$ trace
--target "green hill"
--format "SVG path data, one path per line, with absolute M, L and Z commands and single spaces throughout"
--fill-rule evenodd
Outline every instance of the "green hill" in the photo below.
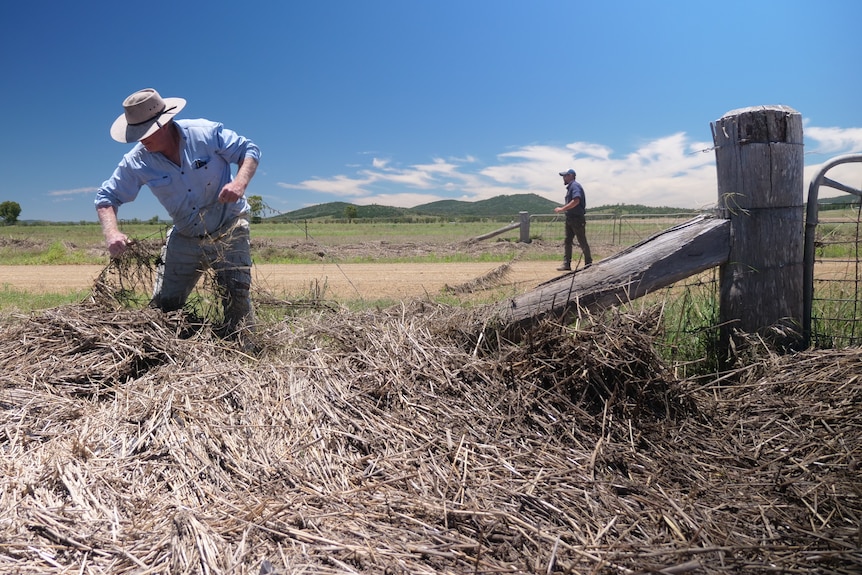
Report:
M 411 211 L 403 208 L 384 206 L 374 204 L 365 206 L 357 205 L 345 202 L 329 202 L 308 207 L 278 215 L 267 219 L 274 222 L 289 220 L 298 220 L 323 218 L 338 219 L 347 218 L 347 208 L 351 207 L 356 210 L 355 219 L 394 218 L 409 216 Z
M 515 215 L 521 211 L 533 213 L 553 213 L 553 208 L 560 205 L 535 194 L 515 194 L 517 195 L 498 196 L 484 200 L 472 202 L 453 200 L 443 200 L 422 205 L 409 209 L 414 213 L 424 215 L 469 216 L 482 217 L 508 216 Z
M 594 214 L 638 215 L 675 214 L 697 212 L 698 210 L 687 208 L 659 207 L 647 206 L 635 204 L 636 205 L 620 204 L 615 204 L 611 205 L 604 205 L 593 208 L 588 208 L 586 212 Z
M 858 206 L 862 200 L 860 197 L 852 194 L 844 194 L 844 195 L 828 198 L 818 199 L 819 210 L 824 211 L 845 209 L 856 205 Z
M 327 218 L 338 219 L 346 218 L 346 209 L 352 205 L 356 210 L 356 218 L 362 219 L 385 218 L 408 218 L 412 216 L 431 216 L 451 218 L 462 217 L 488 217 L 513 216 L 522 211 L 533 213 L 553 213 L 553 208 L 558 204 L 535 194 L 518 194 L 520 195 L 500 196 L 474 202 L 454 200 L 443 200 L 409 208 L 400 208 L 376 205 L 361 206 L 343 202 L 333 202 L 315 205 L 268 218 L 269 221 Z
M 345 202 L 333 202 L 315 205 L 275 216 L 267 219 L 274 222 L 292 220 L 315 219 L 347 219 L 349 210 L 355 212 L 354 219 L 409 219 L 435 217 L 451 219 L 466 218 L 515 218 L 519 212 L 524 211 L 534 214 L 554 214 L 553 209 L 561 204 L 534 194 L 517 194 L 500 196 L 473 202 L 457 200 L 442 200 L 409 208 L 400 208 L 378 205 L 356 205 Z M 588 208 L 588 213 L 601 214 L 611 213 L 622 214 L 653 214 L 691 212 L 692 210 L 678 208 L 617 204 Z

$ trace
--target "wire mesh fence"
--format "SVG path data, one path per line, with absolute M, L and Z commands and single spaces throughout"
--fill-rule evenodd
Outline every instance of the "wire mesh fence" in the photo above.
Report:
M 820 348 L 844 347 L 862 344 L 862 263 L 860 259 L 860 232 L 862 228 L 859 205 L 852 208 L 836 211 L 826 211 L 819 219 L 815 236 L 814 280 L 811 319 L 811 344 Z
M 665 214 L 640 214 L 624 215 L 604 214 L 586 215 L 588 238 L 591 244 L 625 247 L 632 245 L 668 228 L 686 221 L 700 214 L 698 211 L 689 213 Z M 557 214 L 530 214 L 530 238 L 551 242 L 563 242 L 565 216 Z

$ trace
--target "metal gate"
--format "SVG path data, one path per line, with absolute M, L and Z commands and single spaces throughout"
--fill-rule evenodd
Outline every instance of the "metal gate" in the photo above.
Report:
M 821 233 L 818 200 L 820 187 L 825 186 L 854 195 L 862 199 L 862 190 L 829 178 L 826 173 L 839 165 L 851 163 L 862 163 L 862 153 L 835 157 L 824 164 L 811 181 L 808 194 L 804 239 L 803 294 L 803 335 L 806 346 L 813 344 L 818 347 L 842 347 L 862 343 L 862 271 L 860 263 L 860 207 L 856 202 L 855 221 L 847 219 L 844 232 L 832 234 L 836 227 L 827 234 Z M 845 264 L 843 278 L 838 274 L 825 273 L 816 280 L 819 295 L 815 294 L 815 263 L 823 264 L 827 262 Z M 844 244 L 843 248 L 833 249 L 831 254 L 823 246 L 833 246 Z M 822 254 L 818 260 L 818 249 Z M 839 225 L 843 222 L 831 222 Z

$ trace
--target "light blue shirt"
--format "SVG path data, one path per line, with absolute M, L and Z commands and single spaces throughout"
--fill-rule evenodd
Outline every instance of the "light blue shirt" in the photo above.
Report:
M 231 164 L 238 164 L 247 157 L 259 161 L 261 151 L 253 142 L 218 123 L 202 119 L 190 120 L 175 120 L 181 136 L 180 146 L 181 166 L 175 164 L 162 154 L 149 152 L 139 141 L 123 158 L 110 178 L 103 183 L 96 193 L 95 204 L 97 208 L 111 206 L 118 208 L 123 204 L 134 201 L 142 186 L 146 185 L 164 207 L 172 219 L 176 231 L 184 235 L 195 237 L 216 232 L 236 217 L 250 211 L 245 196 L 230 204 L 219 204 L 218 197 L 221 190 L 232 178 Z

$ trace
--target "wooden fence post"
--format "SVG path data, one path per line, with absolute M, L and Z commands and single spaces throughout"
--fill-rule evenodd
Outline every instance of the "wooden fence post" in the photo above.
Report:
M 716 156 L 719 207 L 723 217 L 730 220 L 731 247 L 727 262 L 720 267 L 720 314 L 722 350 L 729 350 L 733 331 L 762 334 L 779 347 L 793 349 L 800 344 L 803 307 L 803 135 L 801 115 L 787 106 L 759 106 L 730 111 L 712 125 Z
M 523 211 L 519 212 L 520 229 L 519 242 L 527 244 L 531 243 L 530 230 L 530 223 L 531 221 L 529 212 Z

